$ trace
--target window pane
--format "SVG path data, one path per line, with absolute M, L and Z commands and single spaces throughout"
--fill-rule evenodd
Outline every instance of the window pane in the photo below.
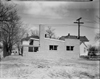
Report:
M 73 51 L 74 46 L 71 46 L 71 50 Z
M 57 50 L 57 46 L 54 46 L 54 50 Z
M 37 52 L 38 51 L 38 47 L 34 47 L 34 52 Z
M 53 50 L 53 45 L 50 45 L 49 48 L 49 50 Z
M 70 46 L 66 46 L 66 50 L 70 50 Z
M 33 47 L 29 47 L 29 52 L 33 52 Z
M 30 45 L 33 45 L 33 40 L 30 40 Z

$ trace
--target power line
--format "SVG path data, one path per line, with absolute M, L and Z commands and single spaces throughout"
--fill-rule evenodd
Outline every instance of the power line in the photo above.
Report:
M 51 26 L 52 28 L 52 25 L 59 27 L 61 27 L 61 25 L 65 27 L 74 27 L 78 25 L 73 24 L 69 24 L 65 23 L 61 24 L 59 23 L 51 24 L 47 23 L 49 24 L 43 24 L 45 26 Z M 94 27 L 96 26 L 92 27 L 87 25 L 81 25 L 81 27 L 89 28 L 94 29 L 100 29 L 100 28 Z M 40 25 L 38 24 L 32 24 L 35 25 Z M 41 24 L 43 23 L 39 23 Z

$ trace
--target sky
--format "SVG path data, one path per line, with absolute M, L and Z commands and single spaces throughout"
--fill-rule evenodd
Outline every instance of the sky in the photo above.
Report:
M 99 0 L 95 0 L 91 2 L 76 2 L 60 1 L 20 1 L 14 0 L 8 3 L 10 3 L 17 4 L 16 8 L 18 12 L 19 16 L 20 16 L 23 23 L 26 24 L 25 28 L 29 31 L 33 29 L 34 31 L 34 29 L 38 29 L 39 24 L 43 24 L 45 26 L 51 26 L 54 30 L 55 28 L 55 32 L 56 36 L 64 36 L 68 35 L 69 32 L 72 35 L 78 35 L 78 25 L 73 23 L 79 18 L 82 17 L 81 21 L 85 23 L 81 25 L 81 36 L 85 36 L 89 39 L 92 44 L 94 43 L 94 39 L 97 32 L 98 34 L 99 30 L 99 18 L 98 20 L 99 14 Z

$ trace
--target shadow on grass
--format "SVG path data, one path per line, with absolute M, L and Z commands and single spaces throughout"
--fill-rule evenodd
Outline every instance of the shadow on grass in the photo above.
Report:
M 81 72 L 79 73 L 80 77 L 83 76 L 85 76 L 91 79 L 94 79 L 95 77 L 95 76 L 90 74 L 86 72 Z
M 90 61 L 100 61 L 100 56 L 88 57 L 90 56 L 80 56 L 81 59 L 84 59 Z

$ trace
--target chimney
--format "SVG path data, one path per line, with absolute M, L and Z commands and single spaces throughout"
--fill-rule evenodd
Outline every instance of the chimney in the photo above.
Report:
M 45 26 L 43 25 L 39 25 L 39 33 L 40 41 L 39 39 L 40 50 L 43 50 L 45 39 Z
M 44 26 L 40 24 L 39 27 L 39 34 L 40 40 L 45 38 L 45 31 Z

